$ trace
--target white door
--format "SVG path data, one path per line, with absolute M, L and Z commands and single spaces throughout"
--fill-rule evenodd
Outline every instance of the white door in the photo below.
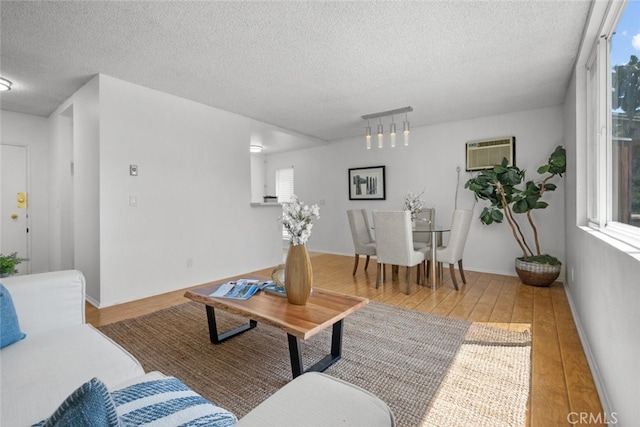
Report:
M 20 258 L 29 258 L 28 245 L 28 209 L 29 203 L 27 189 L 27 148 L 22 146 L 0 145 L 0 252 L 6 256 L 16 251 Z M 30 270 L 29 262 L 24 262 L 17 266 L 19 274 L 27 274 Z

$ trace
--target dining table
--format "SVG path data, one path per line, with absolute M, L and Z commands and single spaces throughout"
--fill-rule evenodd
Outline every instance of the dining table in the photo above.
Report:
M 440 275 L 437 272 L 436 264 L 437 242 L 438 236 L 442 236 L 442 233 L 451 231 L 450 226 L 442 226 L 427 222 L 417 221 L 415 227 L 411 229 L 413 233 L 430 233 L 430 249 L 431 253 L 430 276 L 430 283 L 432 290 L 435 290 L 441 281 Z

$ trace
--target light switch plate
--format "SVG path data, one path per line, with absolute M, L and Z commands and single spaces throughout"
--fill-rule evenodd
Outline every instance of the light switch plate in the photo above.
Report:
M 138 174 L 138 165 L 130 164 L 130 175 L 133 176 L 137 176 Z

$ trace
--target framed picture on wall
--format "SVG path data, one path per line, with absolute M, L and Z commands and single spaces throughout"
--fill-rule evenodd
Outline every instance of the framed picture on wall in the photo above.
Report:
M 348 169 L 349 189 L 349 200 L 385 200 L 386 196 L 385 187 L 385 166 L 374 166 L 376 167 L 353 168 Z

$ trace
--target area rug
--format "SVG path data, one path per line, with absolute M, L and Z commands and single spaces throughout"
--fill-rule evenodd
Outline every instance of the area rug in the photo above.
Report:
M 371 301 L 367 306 L 345 318 L 342 359 L 328 369 L 326 373 L 353 383 L 377 395 L 387 403 L 396 415 L 397 426 L 524 426 L 529 389 L 531 340 L 528 332 L 515 332 L 400 308 Z M 292 379 L 286 332 L 265 324 L 216 346 L 210 343 L 204 306 L 193 301 L 184 304 L 139 317 L 104 326 L 99 329 L 133 354 L 141 363 L 146 371 L 156 370 L 179 378 L 209 400 L 233 412 L 240 418 Z M 304 366 L 309 366 L 328 353 L 330 346 L 330 328 L 302 343 Z M 219 331 L 224 331 L 245 323 L 246 319 L 217 310 L 216 315 Z

